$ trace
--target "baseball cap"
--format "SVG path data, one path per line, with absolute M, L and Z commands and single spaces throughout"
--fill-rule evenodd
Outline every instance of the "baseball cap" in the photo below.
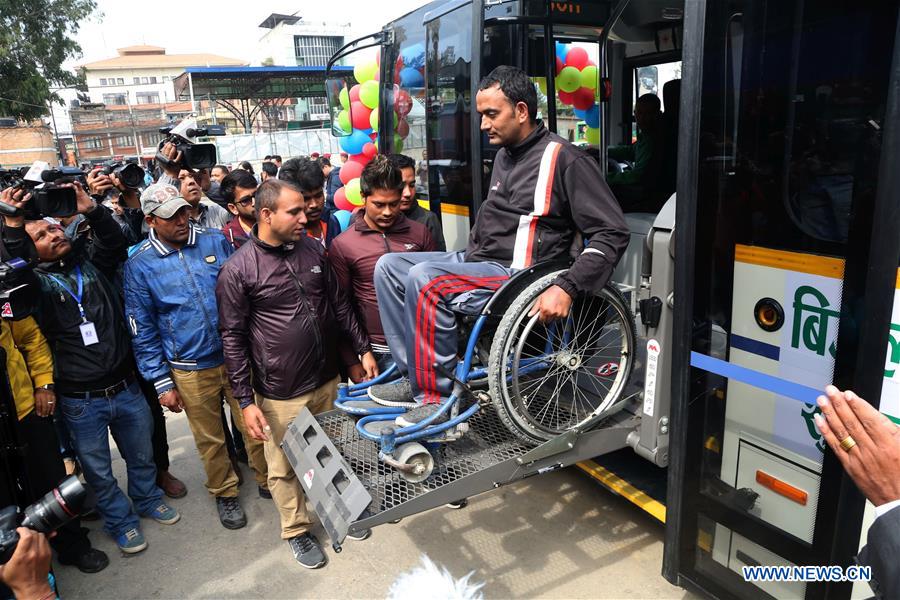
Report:
M 167 219 L 171 218 L 180 208 L 192 206 L 180 195 L 180 192 L 173 186 L 168 184 L 158 183 L 150 186 L 145 189 L 140 198 L 142 211 L 146 215 L 152 215 Z

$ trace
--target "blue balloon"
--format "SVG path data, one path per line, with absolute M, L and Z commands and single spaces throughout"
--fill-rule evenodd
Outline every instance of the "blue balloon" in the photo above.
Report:
M 354 129 L 351 135 L 340 138 L 340 145 L 343 150 L 349 154 L 353 155 L 362 153 L 363 146 L 373 140 L 362 130 Z
M 413 87 L 414 88 L 424 87 L 424 79 L 421 73 L 416 69 L 409 67 L 404 67 L 400 72 L 400 85 L 405 88 Z
M 586 119 L 586 113 L 587 111 L 575 108 L 573 112 L 579 119 L 584 120 Z
M 556 42 L 556 54 L 559 59 L 564 63 L 566 59 L 568 51 L 568 46 L 560 42 Z
M 409 67 L 417 70 L 425 65 L 425 48 L 423 44 L 418 43 L 401 50 L 401 55 L 404 67 Z
M 594 128 L 598 128 L 600 123 L 600 108 L 598 104 L 593 104 L 590 108 L 585 111 L 585 115 L 583 119 L 588 127 Z
M 345 231 L 349 227 L 351 215 L 351 212 L 346 210 L 339 210 L 334 213 L 333 214 L 338 221 L 341 227 L 341 231 Z

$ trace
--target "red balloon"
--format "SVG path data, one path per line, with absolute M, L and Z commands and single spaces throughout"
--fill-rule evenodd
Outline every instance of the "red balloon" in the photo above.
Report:
M 363 147 L 363 154 L 369 159 L 374 158 L 377 154 L 377 149 L 374 143 L 366 143 Z
M 575 93 L 571 93 L 560 90 L 558 93 L 559 101 L 566 105 L 572 105 L 574 101 L 574 97 Z
M 595 98 L 595 93 L 593 89 L 582 87 L 572 93 L 573 99 L 572 104 L 574 108 L 581 110 L 587 110 L 594 104 Z
M 335 192 L 334 197 L 334 202 L 336 207 L 340 210 L 345 210 L 352 211 L 357 207 L 348 201 L 345 190 L 342 186 Z M 343 172 L 343 166 L 341 170 Z
M 360 176 L 363 170 L 364 164 L 356 161 L 350 160 L 342 165 L 339 173 L 339 177 L 342 183 L 345 185 L 350 181 Z
M 587 64 L 587 66 L 594 66 L 596 67 L 597 65 L 593 60 L 589 60 Z
M 409 125 L 406 119 L 400 119 L 398 123 L 397 129 L 397 133 L 403 140 L 407 137 L 409 133 Z
M 560 59 L 557 55 L 556 59 L 556 74 L 558 75 L 559 73 L 565 65 Z
M 412 105 L 411 95 L 405 90 L 401 90 L 395 94 L 394 108 L 398 115 L 402 118 L 406 116 L 411 111 Z
M 349 96 L 351 103 L 359 101 L 360 84 L 356 84 L 350 88 L 349 92 Z
M 351 102 L 351 121 L 353 128 L 365 130 L 371 128 L 370 117 L 372 110 L 359 101 Z
M 590 59 L 586 50 L 580 47 L 573 47 L 567 53 L 565 62 L 566 66 L 572 66 L 579 70 L 583 69 L 588 63 Z

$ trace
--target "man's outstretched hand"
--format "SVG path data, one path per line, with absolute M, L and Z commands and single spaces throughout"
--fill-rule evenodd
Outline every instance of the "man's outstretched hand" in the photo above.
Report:
M 547 323 L 559 319 L 567 317 L 571 308 L 572 298 L 567 292 L 557 285 L 553 285 L 540 295 L 528 315 L 530 318 L 538 313 L 540 322 Z
M 833 386 L 826 386 L 827 398 L 821 395 L 816 402 L 822 411 L 822 415 L 815 414 L 814 420 L 829 446 L 862 493 L 877 507 L 900 498 L 900 428 L 884 415 L 851 391 L 842 392 Z M 850 435 L 856 443 L 848 450 L 844 450 L 840 443 Z

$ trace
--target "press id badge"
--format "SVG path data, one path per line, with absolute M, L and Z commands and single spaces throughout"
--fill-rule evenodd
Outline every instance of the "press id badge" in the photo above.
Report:
M 84 322 L 79 325 L 83 342 L 85 346 L 95 345 L 99 342 L 95 326 L 92 322 Z

